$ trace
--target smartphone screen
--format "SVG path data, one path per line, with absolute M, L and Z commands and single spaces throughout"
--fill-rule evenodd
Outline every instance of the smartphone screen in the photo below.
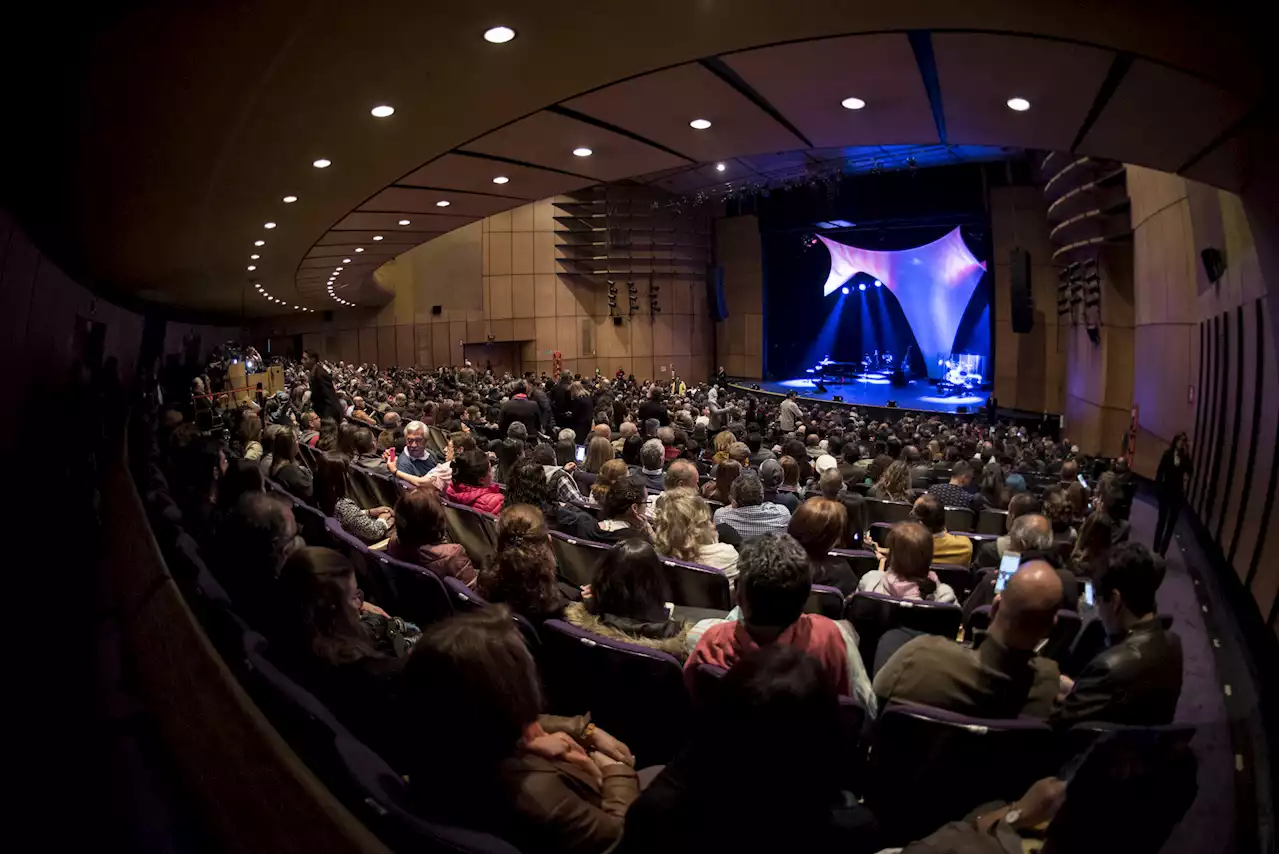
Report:
M 996 593 L 1002 592 L 1010 577 L 1017 571 L 1020 561 L 1020 554 L 1009 551 L 1006 551 L 1002 557 L 998 572 L 995 588 Z
M 577 463 L 583 463 L 586 455 L 586 449 L 584 445 L 577 445 L 575 448 L 575 458 Z
M 1090 581 L 1083 581 L 1083 592 L 1084 600 L 1087 606 L 1092 608 L 1095 604 L 1094 599 L 1094 592 L 1093 583 Z
M 1078 474 L 1077 479 L 1080 484 L 1086 488 L 1088 488 L 1087 482 L 1083 474 Z

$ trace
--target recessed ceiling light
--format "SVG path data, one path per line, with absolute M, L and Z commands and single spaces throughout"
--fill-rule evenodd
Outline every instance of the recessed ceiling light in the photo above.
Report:
M 581 157 L 586 157 L 591 156 L 593 152 L 590 148 L 583 147 L 579 147 L 574 149 L 572 153 L 576 156 Z
M 493 179 L 493 183 L 498 184 L 504 184 L 508 183 L 510 179 L 505 176 L 498 176 Z
M 340 266 L 340 267 L 335 268 L 336 272 L 341 272 L 344 268 Z
M 265 229 L 273 229 L 277 226 L 275 222 L 267 222 L 263 224 Z
M 850 110 L 859 110 L 865 107 L 865 101 L 859 98 L 853 97 L 849 97 L 841 101 L 841 106 Z
M 288 195 L 283 198 L 283 202 L 287 204 L 293 203 L 297 201 L 298 197 L 295 195 Z
M 1031 105 L 1028 100 L 1020 97 L 1015 97 L 1010 99 L 1006 102 L 1008 107 L 1015 111 L 1028 111 Z
M 388 105 L 379 105 L 372 108 L 371 113 L 374 117 L 381 118 L 385 118 L 394 114 L 395 110 L 394 108 Z
M 257 269 L 256 265 L 248 265 L 247 270 L 249 271 L 253 271 Z
M 516 34 L 512 28 L 504 26 L 499 26 L 488 29 L 484 34 L 484 39 L 491 43 L 500 44 L 508 42 L 514 39 Z
M 380 235 L 376 236 L 374 236 L 373 240 L 376 241 L 380 241 L 384 238 Z M 358 250 L 356 251 L 360 251 L 362 250 Z
M 410 220 L 406 219 L 401 219 L 398 224 L 401 226 L 406 226 L 411 225 Z
M 259 254 L 251 254 L 250 257 L 251 260 L 257 260 L 261 257 L 260 256 Z
M 691 127 L 699 130 L 711 128 L 711 122 L 708 120 L 699 118 L 691 121 L 690 124 Z
M 343 260 L 343 264 L 350 263 L 352 259 L 348 258 L 344 258 Z
M 359 253 L 364 251 L 363 247 L 356 247 L 355 252 Z
M 436 207 L 446 207 L 450 205 L 450 202 L 446 200 L 441 200 L 436 202 Z
M 718 172 L 722 172 L 726 170 L 726 164 L 722 163 L 718 163 L 715 168 Z
M 263 240 L 256 240 L 253 245 L 260 247 L 264 245 L 265 245 L 265 241 Z
M 256 289 L 260 291 L 262 290 L 262 286 L 260 284 L 256 284 L 255 287 Z
M 313 167 L 321 169 L 326 168 L 331 165 L 331 161 L 325 158 L 321 158 L 313 161 Z

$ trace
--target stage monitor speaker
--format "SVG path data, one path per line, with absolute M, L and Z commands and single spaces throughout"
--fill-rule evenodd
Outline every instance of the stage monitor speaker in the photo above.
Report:
M 1011 326 L 1014 333 L 1031 333 L 1034 325 L 1034 303 L 1031 285 L 1030 253 L 1020 247 L 1015 247 L 1010 254 L 1011 278 Z
M 706 276 L 707 302 L 709 312 L 712 319 L 718 322 L 727 319 L 728 311 L 724 293 L 724 270 L 722 266 L 716 265 L 708 265 Z
M 836 402 L 842 402 L 844 401 L 844 397 L 838 394 L 833 396 L 833 401 Z
M 897 408 L 898 404 L 896 400 L 888 400 L 886 403 L 886 408 Z
M 437 316 L 441 315 L 443 310 L 441 305 L 433 305 L 431 308 L 431 314 Z
M 1226 263 L 1222 253 L 1218 248 L 1210 247 L 1201 251 L 1202 262 L 1210 282 L 1216 284 L 1221 278 L 1225 272 Z

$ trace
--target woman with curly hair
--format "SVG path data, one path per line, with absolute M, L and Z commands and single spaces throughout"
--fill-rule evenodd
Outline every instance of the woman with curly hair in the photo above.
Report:
M 597 473 L 595 482 L 591 485 L 590 497 L 597 504 L 601 504 L 610 489 L 614 484 L 628 475 L 628 466 L 622 459 L 612 459 L 603 464 Z
M 896 501 L 903 502 L 908 501 L 911 482 L 910 470 L 905 462 L 899 460 L 893 462 L 886 467 L 875 484 L 868 492 L 867 497 L 884 501 Z
M 729 459 L 728 452 L 729 448 L 736 440 L 735 435 L 727 429 L 716 434 L 713 441 L 714 449 L 712 460 L 716 465 L 722 464 Z
M 733 586 L 737 576 L 738 552 L 733 546 L 720 542 L 710 509 L 706 502 L 692 488 L 678 488 L 662 492 L 656 501 L 653 520 L 654 543 L 659 554 L 682 561 L 696 563 L 721 569 Z
M 894 462 L 892 458 L 885 454 L 880 454 L 875 457 L 867 468 L 867 483 L 874 485 L 878 484 L 883 474 Z
M 497 551 L 493 560 L 479 574 L 479 591 L 489 602 L 504 603 L 523 616 L 535 622 L 560 618 L 568 601 L 560 590 L 556 578 L 557 566 L 544 516 L 539 508 L 526 504 L 512 504 L 504 510 L 498 520 Z

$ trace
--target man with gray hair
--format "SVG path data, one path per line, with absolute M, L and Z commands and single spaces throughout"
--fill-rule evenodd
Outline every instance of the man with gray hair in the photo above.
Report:
M 663 473 L 664 451 L 662 443 L 659 439 L 650 439 L 642 445 L 640 452 L 641 469 L 637 474 L 639 479 L 643 481 L 647 489 L 660 492 L 663 488 Z
M 783 505 L 764 501 L 764 487 L 757 472 L 747 470 L 737 477 L 730 487 L 731 504 L 716 511 L 713 518 L 716 524 L 725 524 L 734 529 L 744 540 L 773 531 L 785 532 L 791 520 L 791 512 Z
M 559 430 L 557 437 L 558 441 L 572 444 L 576 444 L 576 433 L 573 429 L 567 428 Z
M 1005 554 L 1016 554 L 1020 556 L 1020 563 L 1026 563 L 1034 559 L 1047 559 L 1061 582 L 1062 595 L 1061 608 L 1075 611 L 1078 605 L 1079 584 L 1073 572 L 1055 565 L 1058 559 L 1052 552 L 1054 545 L 1051 523 L 1045 516 L 1038 513 L 1030 513 L 1017 516 L 1010 528 L 1009 543 Z M 991 569 L 984 572 L 964 604 L 962 611 L 966 618 L 976 608 L 993 603 L 996 597 L 995 587 L 999 570 Z
M 429 482 L 427 475 L 439 464 L 426 448 L 426 425 L 419 421 L 412 421 L 406 427 L 404 433 L 405 447 L 404 454 L 397 457 L 392 450 L 388 450 L 384 456 L 388 470 L 393 476 L 417 488 Z
M 620 425 L 619 433 L 620 437 L 612 442 L 616 452 L 620 454 L 627 439 L 638 432 L 636 424 L 632 421 L 623 421 Z

